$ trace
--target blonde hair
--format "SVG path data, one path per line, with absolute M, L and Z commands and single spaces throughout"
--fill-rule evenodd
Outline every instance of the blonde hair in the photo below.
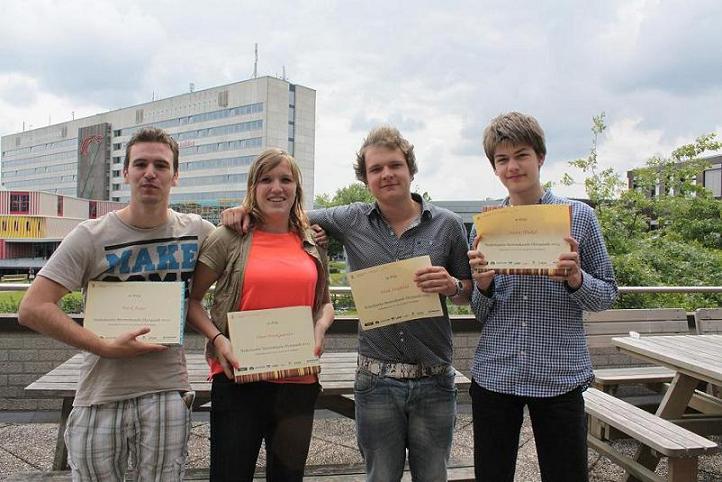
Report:
M 260 211 L 256 197 L 255 189 L 261 177 L 285 161 L 290 169 L 296 186 L 295 199 L 290 211 L 290 228 L 302 237 L 305 229 L 309 226 L 308 219 L 303 209 L 303 198 L 301 172 L 295 160 L 289 153 L 277 148 L 270 148 L 263 151 L 250 166 L 247 183 L 247 193 L 242 205 L 246 208 L 253 224 L 257 225 L 264 222 L 263 215 Z

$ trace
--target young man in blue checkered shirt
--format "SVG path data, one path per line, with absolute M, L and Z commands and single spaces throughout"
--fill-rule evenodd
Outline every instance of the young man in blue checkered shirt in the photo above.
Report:
M 544 482 L 588 481 L 587 465 L 586 422 L 582 393 L 592 381 L 593 373 L 582 321 L 582 311 L 600 311 L 611 307 L 617 297 L 617 287 L 599 224 L 592 209 L 584 203 L 559 197 L 541 187 L 540 170 L 546 155 L 544 133 L 534 117 L 514 112 L 494 118 L 484 131 L 484 149 L 494 171 L 509 193 L 502 205 L 569 204 L 572 211 L 571 237 L 566 238 L 573 250 L 560 256 L 557 267 L 566 269 L 566 276 L 497 275 L 494 271 L 485 271 L 486 261 L 483 254 L 476 249 L 479 241 L 473 229 L 470 236 L 472 247 L 468 254 L 475 286 L 472 293 L 471 307 L 483 328 L 471 369 L 473 380 L 470 388 L 473 416 L 475 473 L 477 481 L 513 482 L 519 438 L 525 405 L 531 419 L 542 478 Z

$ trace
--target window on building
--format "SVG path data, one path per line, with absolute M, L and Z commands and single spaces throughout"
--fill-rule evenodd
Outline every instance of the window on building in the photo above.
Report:
M 97 217 L 97 202 L 90 199 L 89 204 L 89 219 L 96 219 Z
M 58 195 L 57 200 L 57 216 L 62 217 L 63 215 L 64 200 L 63 196 Z
M 18 193 L 10 193 L 10 214 L 29 214 L 29 193 Z
M 722 168 L 719 167 L 710 169 L 704 171 L 703 183 L 705 188 L 709 189 L 714 197 L 722 197 Z

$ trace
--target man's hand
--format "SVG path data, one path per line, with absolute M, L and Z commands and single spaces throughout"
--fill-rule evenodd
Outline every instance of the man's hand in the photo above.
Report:
M 564 270 L 565 275 L 554 276 L 550 276 L 550 279 L 559 282 L 566 282 L 569 287 L 575 290 L 581 286 L 583 279 L 582 272 L 580 266 L 580 262 L 578 250 L 579 246 L 578 242 L 573 237 L 566 237 L 565 240 L 570 243 L 572 251 L 567 253 L 560 254 L 557 264 L 557 268 Z
M 137 339 L 138 337 L 150 332 L 150 327 L 144 327 L 123 334 L 112 340 L 104 340 L 105 344 L 98 354 L 105 358 L 130 358 L 148 353 L 159 352 L 169 349 L 163 345 L 144 342 Z
M 444 267 L 438 266 L 429 266 L 431 267 L 422 268 L 415 272 L 414 281 L 419 289 L 426 293 L 439 293 L 449 297 L 453 296 L 457 290 L 456 284 L 453 277 L 447 271 Z
M 225 225 L 240 234 L 247 234 L 251 226 L 251 220 L 245 207 L 241 206 L 238 206 L 226 209 L 221 212 L 220 220 L 222 225 Z
M 478 245 L 481 239 L 481 236 L 477 235 L 472 244 L 472 250 L 468 251 L 467 256 L 468 256 L 473 280 L 478 289 L 483 293 L 487 292 L 492 282 L 495 275 L 495 271 L 486 269 L 488 263 L 487 262 L 483 253 L 478 250 Z
M 233 353 L 232 346 L 229 339 L 222 334 L 215 339 L 214 343 L 217 359 L 221 365 L 227 378 L 235 381 L 234 367 L 236 369 L 240 368 L 240 364 Z
M 327 234 L 323 228 L 317 224 L 310 226 L 314 233 L 314 239 L 317 245 L 323 248 L 328 248 L 329 240 Z

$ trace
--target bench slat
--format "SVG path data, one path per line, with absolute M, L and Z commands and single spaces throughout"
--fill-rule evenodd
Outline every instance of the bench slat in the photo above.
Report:
M 675 375 L 675 371 L 665 367 L 653 366 L 647 366 L 645 367 L 630 367 L 620 368 L 598 369 L 594 370 L 595 384 L 602 385 L 616 385 L 646 383 L 659 383 L 671 381 Z
M 608 424 L 666 456 L 673 457 L 696 456 L 717 451 L 718 447 L 715 443 L 661 418 L 647 412 L 599 390 L 591 388 L 584 393 L 585 403 L 585 409 L 591 416 Z

